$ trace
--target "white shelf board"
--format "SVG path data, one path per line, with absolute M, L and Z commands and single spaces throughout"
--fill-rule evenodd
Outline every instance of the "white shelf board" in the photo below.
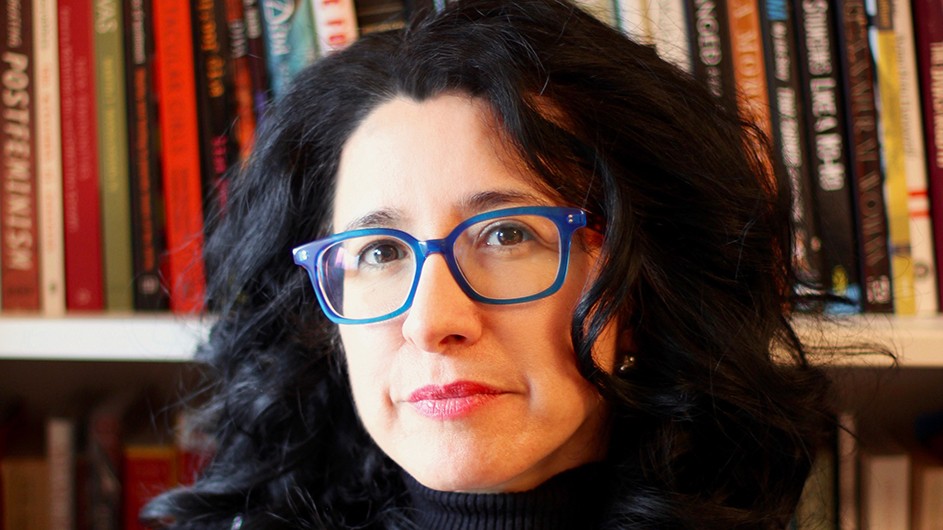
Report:
M 900 366 L 908 368 L 929 367 L 943 368 L 943 316 L 921 317 L 898 316 L 877 314 L 868 314 L 834 318 L 819 325 L 812 319 L 801 317 L 797 319 L 799 335 L 810 344 L 822 344 L 826 346 L 853 346 L 874 343 L 884 346 L 896 355 Z M 890 364 L 890 359 L 883 355 L 870 355 L 866 353 L 860 355 L 838 356 L 834 361 L 840 365 L 865 366 L 885 366 Z
M 207 335 L 209 324 L 197 317 L 183 317 L 167 313 L 142 315 L 70 316 L 59 318 L 3 315 L 0 319 L 0 359 L 142 361 L 187 361 L 192 359 L 196 347 Z
M 211 322 L 197 317 L 183 317 L 167 313 L 148 314 L 69 316 L 61 318 L 0 314 L 0 359 L 144 361 L 190 361 L 196 347 L 207 335 Z M 843 345 L 877 342 L 896 352 L 902 367 L 928 367 L 943 368 L 943 316 L 927 317 L 899 317 L 883 315 L 857 315 L 832 320 L 820 326 L 812 319 L 799 316 L 796 321 L 802 338 L 812 344 Z M 889 364 L 887 357 L 865 355 L 861 356 L 838 356 L 833 364 L 860 366 L 880 366 Z

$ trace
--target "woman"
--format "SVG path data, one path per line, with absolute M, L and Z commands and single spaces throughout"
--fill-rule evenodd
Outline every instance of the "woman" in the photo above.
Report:
M 207 244 L 207 262 L 213 273 L 209 299 L 220 317 L 198 358 L 210 367 L 215 392 L 203 411 L 218 441 L 218 454 L 199 482 L 152 501 L 144 517 L 178 528 L 784 528 L 791 516 L 818 446 L 829 430 L 828 384 L 821 372 L 810 366 L 789 322 L 795 296 L 787 191 L 774 184 L 763 137 L 677 69 L 564 1 L 458 1 L 400 31 L 370 36 L 304 71 L 266 119 L 250 163 L 232 181 L 230 200 Z

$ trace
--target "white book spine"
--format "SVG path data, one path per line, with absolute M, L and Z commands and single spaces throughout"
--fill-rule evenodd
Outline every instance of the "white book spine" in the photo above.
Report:
M 65 530 L 72 530 L 76 528 L 76 515 L 75 499 L 76 495 L 75 454 L 75 422 L 69 418 L 52 417 L 47 420 L 46 429 L 46 447 L 49 477 L 49 493 L 50 505 L 49 510 L 50 528 Z
M 909 199 L 911 254 L 914 266 L 914 284 L 916 311 L 917 315 L 933 315 L 938 311 L 937 292 L 933 236 L 927 187 L 926 153 L 921 124 L 921 103 L 918 86 L 916 57 L 910 0 L 891 0 L 893 4 L 893 14 L 900 88 L 900 112 L 902 137 Z
M 56 0 L 34 0 L 33 32 L 35 41 L 36 64 L 36 126 L 38 191 L 39 203 L 38 212 L 40 248 L 41 307 L 46 315 L 61 315 L 65 313 L 65 276 L 64 253 L 63 200 L 61 157 L 61 138 L 57 6 Z
M 654 31 L 651 14 L 655 11 L 654 4 L 654 0 L 617 0 L 617 7 L 616 11 L 617 25 L 621 31 L 640 44 L 654 45 L 653 36 Z
M 656 28 L 654 38 L 656 50 L 663 59 L 674 64 L 686 72 L 693 73 L 693 67 L 690 43 L 690 33 L 686 13 L 686 0 L 658 0 L 658 17 L 656 21 Z

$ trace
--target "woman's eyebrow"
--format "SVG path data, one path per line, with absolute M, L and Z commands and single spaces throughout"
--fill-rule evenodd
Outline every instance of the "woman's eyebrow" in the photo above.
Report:
M 367 228 L 385 228 L 393 226 L 403 219 L 403 213 L 397 209 L 391 208 L 381 208 L 383 209 L 374 210 L 356 218 L 346 224 L 343 231 L 348 231 Z
M 499 207 L 513 205 L 548 205 L 549 201 L 545 198 L 529 192 L 518 190 L 490 190 L 476 193 L 461 201 L 461 205 L 462 211 L 473 213 L 479 213 L 485 211 L 492 210 Z

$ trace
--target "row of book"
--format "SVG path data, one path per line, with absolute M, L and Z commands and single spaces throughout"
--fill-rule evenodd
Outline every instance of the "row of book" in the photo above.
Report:
M 146 530 L 139 520 L 140 509 L 156 495 L 178 485 L 191 483 L 213 455 L 213 441 L 189 425 L 184 414 L 177 414 L 176 426 L 161 430 L 158 426 L 167 421 L 162 416 L 154 418 L 141 393 L 128 391 L 112 394 L 97 400 L 78 398 L 76 403 L 88 403 L 86 408 L 73 406 L 72 410 L 55 412 L 39 420 L 19 402 L 11 399 L 0 406 L 0 452 L 0 530 L 80 530 L 85 529 Z
M 715 95 L 737 106 L 741 113 L 755 121 L 773 141 L 775 171 L 793 190 L 793 218 L 796 228 L 794 261 L 801 279 L 847 298 L 848 303 L 828 308 L 840 312 L 875 312 L 930 315 L 938 313 L 943 276 L 936 264 L 943 261 L 943 86 L 939 81 L 943 62 L 943 4 L 935 0 L 627 0 L 618 2 L 614 14 L 626 31 L 653 45 L 660 54 L 703 81 Z
M 184 313 L 202 309 L 205 275 L 201 257 L 204 220 L 225 200 L 227 171 L 250 153 L 255 129 L 267 106 L 297 71 L 317 58 L 353 41 L 361 31 L 373 31 L 402 24 L 407 7 L 399 0 L 364 0 L 356 13 L 350 0 L 22 0 L 10 0 L 0 9 L 0 76 L 3 86 L 0 139 L 4 154 L 0 178 L 0 309 L 59 315 L 72 311 L 171 310 Z
M 858 419 L 850 412 L 842 415 L 832 444 L 817 459 L 804 489 L 791 530 L 938 530 L 943 528 L 943 411 L 921 415 L 917 421 L 916 436 L 903 436 L 905 442 L 885 435 L 859 436 Z
M 435 7 L 445 1 L 352 0 L 12 0 L 3 5 L 0 76 L 4 86 L 0 127 L 4 156 L 0 178 L 0 311 L 29 311 L 57 315 L 70 311 L 114 311 L 168 309 L 184 314 L 202 309 L 205 275 L 201 257 L 204 219 L 225 202 L 227 171 L 251 153 L 254 132 L 269 103 L 300 68 L 365 33 L 401 25 L 411 10 Z M 943 67 L 943 4 L 932 0 L 585 0 L 580 4 L 703 81 L 716 96 L 736 106 L 772 137 L 777 175 L 792 186 L 797 270 L 803 280 L 845 297 L 847 304 L 834 304 L 835 311 L 935 314 L 939 311 L 943 246 L 943 84 L 934 81 Z

